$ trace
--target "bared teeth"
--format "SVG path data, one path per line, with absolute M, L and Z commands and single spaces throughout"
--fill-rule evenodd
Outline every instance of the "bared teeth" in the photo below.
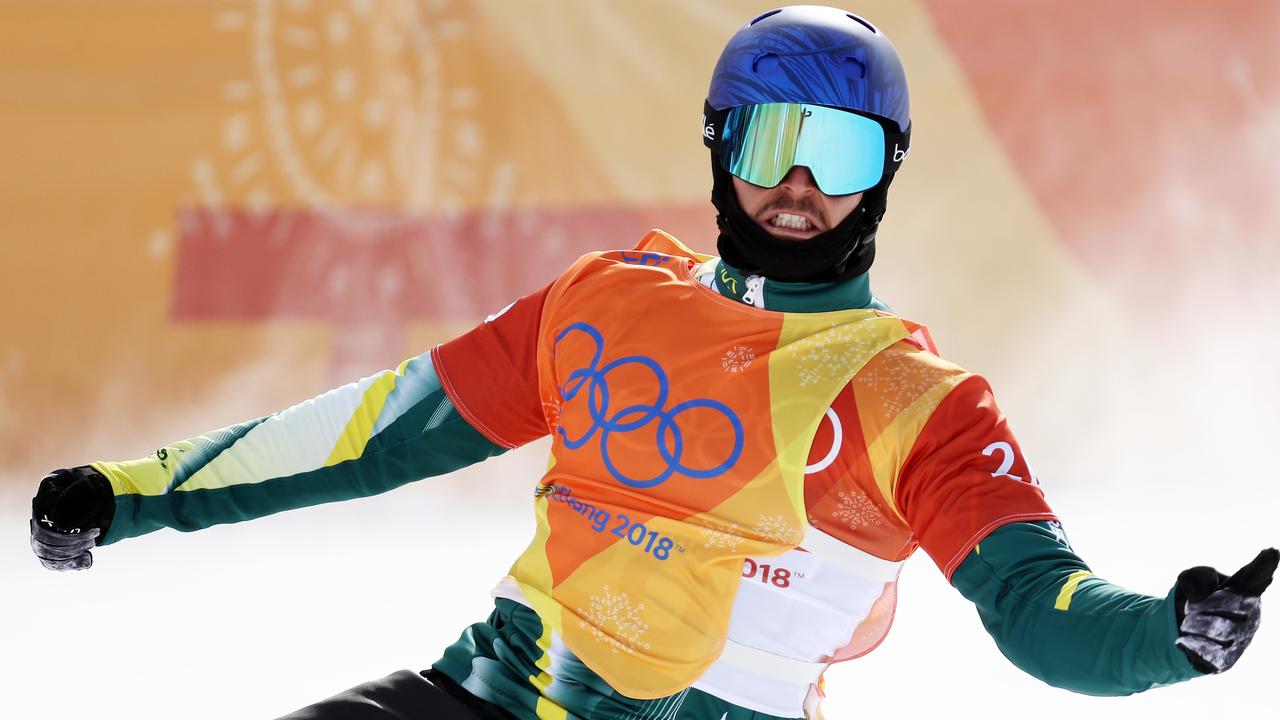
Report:
M 787 213 L 780 213 L 771 220 L 771 224 L 777 227 L 796 230 L 809 230 L 812 226 L 808 219 L 803 216 Z

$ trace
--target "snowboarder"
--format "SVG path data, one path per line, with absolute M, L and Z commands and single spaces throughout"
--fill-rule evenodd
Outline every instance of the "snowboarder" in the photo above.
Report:
M 472 464 L 550 434 L 550 469 L 530 488 L 538 530 L 495 589 L 492 615 L 467 629 L 428 670 L 397 672 L 291 714 L 287 718 L 817 718 L 825 668 L 873 650 L 890 628 L 901 564 L 921 547 L 976 609 L 1001 651 L 1026 672 L 1056 686 L 1097 695 L 1126 694 L 1229 669 L 1250 642 L 1280 553 L 1269 548 L 1230 578 L 1206 566 L 1184 571 L 1164 598 L 1131 593 L 1094 576 L 1074 552 L 984 379 L 941 358 L 925 327 L 899 317 L 871 293 L 868 276 L 889 185 L 910 151 L 911 121 L 906 79 L 895 48 L 872 23 L 839 9 L 807 6 L 777 9 L 752 20 L 731 38 L 713 72 L 700 130 L 710 153 L 720 258 L 699 255 L 661 231 L 651 231 L 633 249 L 586 254 L 544 288 L 517 300 L 466 334 L 381 373 L 271 415 L 166 446 L 147 458 L 57 470 L 43 479 L 33 503 L 31 545 L 47 568 L 88 569 L 93 548 L 167 527 L 188 531 L 320 503 L 370 495 Z

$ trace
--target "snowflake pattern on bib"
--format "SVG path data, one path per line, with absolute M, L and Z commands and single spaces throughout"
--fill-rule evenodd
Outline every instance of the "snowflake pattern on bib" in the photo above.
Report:
M 726 548 L 732 552 L 736 550 L 742 539 L 738 534 L 738 525 L 734 523 L 728 526 L 716 525 L 699 527 L 699 531 L 705 541 L 704 548 Z
M 746 370 L 752 363 L 755 359 L 755 353 L 752 348 L 744 346 L 734 346 L 721 357 L 722 366 L 726 372 L 733 373 L 740 373 Z
M 837 378 L 849 376 L 880 348 L 881 334 L 876 323 L 868 321 L 842 324 L 834 324 L 829 328 L 796 342 L 794 349 L 798 358 L 797 369 L 802 387 L 830 381 Z
M 553 434 L 559 427 L 563 401 L 558 397 L 552 396 L 542 401 L 543 414 L 547 421 L 548 427 Z
M 852 530 L 862 527 L 873 526 L 878 526 L 882 525 L 881 513 L 866 493 L 860 490 L 852 490 L 848 493 L 842 491 L 838 492 L 839 504 L 832 513 L 833 517 L 845 524 Z
M 799 539 L 799 531 L 788 522 L 783 515 L 767 515 L 762 513 L 752 531 L 761 539 L 777 543 L 795 545 Z
M 589 596 L 588 609 L 578 608 L 577 613 L 586 620 L 579 620 L 579 627 L 589 630 L 593 638 L 610 646 L 611 651 L 615 654 L 621 651 L 634 654 L 637 649 L 650 650 L 650 644 L 640 640 L 650 626 L 640 618 L 645 606 L 643 602 L 634 605 L 626 592 L 613 594 L 608 584 L 604 584 L 601 593 Z
M 949 368 L 905 361 L 878 363 L 869 366 L 853 378 L 852 382 L 871 390 L 879 400 L 885 416 L 893 417 L 903 412 L 912 403 L 919 401 L 932 391 L 945 393 L 951 388 L 944 382 L 951 374 Z M 933 403 L 935 399 L 931 395 L 923 401 Z

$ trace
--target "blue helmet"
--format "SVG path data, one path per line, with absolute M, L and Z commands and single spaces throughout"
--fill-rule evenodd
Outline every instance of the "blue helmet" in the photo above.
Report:
M 744 105 L 782 102 L 819 104 L 872 115 L 894 122 L 901 133 L 910 127 L 909 95 L 905 74 L 896 50 L 884 34 L 866 20 L 836 8 L 817 6 L 791 6 L 764 13 L 739 30 L 728 42 L 713 71 L 707 101 L 714 111 Z
M 719 212 L 720 239 L 717 246 L 723 258 L 740 269 L 784 280 L 807 281 L 834 281 L 865 273 L 874 258 L 874 238 L 884 211 L 888 187 L 910 148 L 911 120 L 907 79 L 897 52 L 885 35 L 868 21 L 844 10 L 819 6 L 790 6 L 763 13 L 738 30 L 729 40 L 712 73 L 701 130 L 705 144 L 711 149 L 714 184 L 712 199 Z M 882 126 L 885 146 L 883 171 L 877 184 L 865 191 L 859 207 L 837 227 L 801 243 L 776 239 L 748 217 L 738 204 L 725 164 L 720 158 L 721 137 L 732 108 L 775 103 L 802 103 L 830 107 L 870 118 Z

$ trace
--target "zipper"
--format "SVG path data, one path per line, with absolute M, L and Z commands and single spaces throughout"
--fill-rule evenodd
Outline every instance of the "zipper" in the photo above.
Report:
M 763 287 L 765 280 L 764 276 L 757 275 L 753 275 L 746 278 L 746 290 L 742 296 L 741 301 L 746 304 L 761 308 L 764 308 L 764 296 Z

